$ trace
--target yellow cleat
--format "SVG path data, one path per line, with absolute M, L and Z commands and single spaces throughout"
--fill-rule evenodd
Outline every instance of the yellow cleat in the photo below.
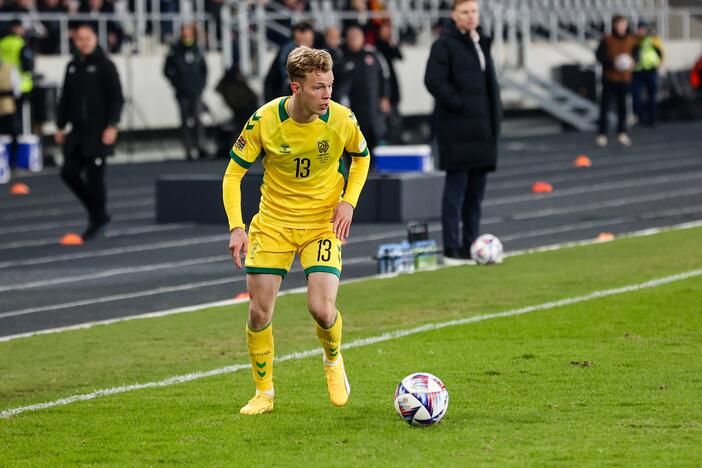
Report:
M 332 403 L 338 407 L 344 406 L 348 400 L 350 392 L 350 387 L 346 373 L 342 356 L 340 355 L 335 361 L 331 362 L 327 360 L 323 357 L 325 377 L 326 377 L 329 396 Z
M 240 414 L 248 415 L 252 415 L 268 413 L 273 411 L 274 405 L 274 400 L 271 396 L 261 393 L 254 396 L 245 406 L 240 409 Z

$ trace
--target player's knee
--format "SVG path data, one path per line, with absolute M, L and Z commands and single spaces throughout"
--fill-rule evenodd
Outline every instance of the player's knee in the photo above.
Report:
M 273 313 L 273 309 L 272 305 L 267 305 L 267 304 L 252 300 L 249 307 L 249 326 L 254 329 L 258 329 L 262 328 L 268 324 L 272 318 Z
M 315 297 L 313 298 L 308 298 L 308 309 L 312 315 L 321 326 L 331 326 L 336 318 L 336 309 L 334 301 L 324 297 Z

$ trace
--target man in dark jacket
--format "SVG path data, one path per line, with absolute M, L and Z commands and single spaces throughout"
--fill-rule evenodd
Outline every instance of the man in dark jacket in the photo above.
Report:
M 349 106 L 353 111 L 361 129 L 367 141 L 367 145 L 372 155 L 373 150 L 385 133 L 387 128 L 387 115 L 390 111 L 390 75 L 387 63 L 381 54 L 374 47 L 365 44 L 365 36 L 360 26 L 352 25 L 346 29 L 346 47 L 344 53 L 344 61 L 345 81 L 341 92 L 342 102 L 347 97 Z
M 203 109 L 202 96 L 207 80 L 207 66 L 206 61 L 196 41 L 196 32 L 193 24 L 184 24 L 181 28 L 181 34 L 180 41 L 172 47 L 165 61 L 164 72 L 174 89 L 180 112 L 182 137 L 186 153 L 186 159 L 193 160 L 193 150 L 197 151 L 197 156 L 201 158 L 207 156 L 204 147 L 204 129 L 200 116 Z
M 106 210 L 106 195 L 104 176 L 106 157 L 113 154 L 117 133 L 117 127 L 124 101 L 117 69 L 97 44 L 96 32 L 88 25 L 82 25 L 76 29 L 74 37 L 77 54 L 67 66 L 62 94 L 58 105 L 55 140 L 57 144 L 63 145 L 64 163 L 61 172 L 62 179 L 87 209 L 89 216 L 89 225 L 83 235 L 83 240 L 90 240 L 102 231 L 110 220 Z M 71 133 L 64 134 L 63 129 L 69 122 L 72 126 Z
M 425 73 L 425 85 L 435 99 L 435 124 L 439 153 L 439 169 L 446 171 L 446 177 L 442 205 L 442 219 L 444 254 L 448 261 L 464 261 L 470 259 L 470 246 L 479 234 L 482 201 L 486 185 L 487 173 L 496 169 L 502 111 L 496 74 L 490 52 L 490 40 L 479 32 L 479 6 L 477 0 L 453 0 L 452 21 L 432 46 Z M 460 219 L 463 225 L 462 233 L 459 226 Z

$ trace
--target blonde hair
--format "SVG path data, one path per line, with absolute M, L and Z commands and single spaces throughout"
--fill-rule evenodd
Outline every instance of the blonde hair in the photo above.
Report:
M 288 76 L 291 82 L 299 82 L 304 81 L 307 73 L 318 71 L 325 72 L 331 71 L 333 62 L 330 54 L 324 50 L 315 49 L 305 46 L 299 46 L 289 54 L 286 65 Z

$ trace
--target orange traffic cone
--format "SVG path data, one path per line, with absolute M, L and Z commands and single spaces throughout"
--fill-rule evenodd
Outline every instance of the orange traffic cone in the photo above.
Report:
M 250 299 L 250 295 L 246 292 L 241 292 L 234 297 L 235 300 L 246 300 Z
M 553 190 L 553 186 L 549 183 L 541 181 L 537 181 L 539 182 L 535 182 L 532 186 L 532 192 L 535 193 L 551 193 Z
M 584 155 L 578 155 L 574 161 L 574 166 L 579 168 L 582 167 L 590 167 L 592 166 L 592 162 L 588 156 Z
M 67 233 L 59 241 L 60 245 L 82 245 L 84 242 L 81 236 L 75 233 Z
M 30 190 L 29 186 L 23 183 L 16 183 L 11 186 L 10 190 L 10 194 L 15 195 L 26 195 L 30 194 Z
M 600 232 L 597 237 L 597 240 L 602 242 L 606 241 L 610 241 L 614 239 L 615 237 L 614 233 L 608 232 Z

